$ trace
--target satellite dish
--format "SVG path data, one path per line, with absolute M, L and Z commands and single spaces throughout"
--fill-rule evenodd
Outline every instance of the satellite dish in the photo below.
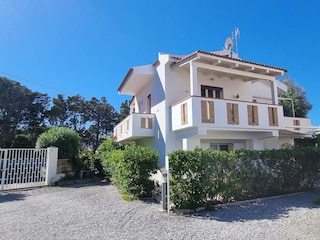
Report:
M 224 46 L 226 50 L 231 50 L 233 46 L 233 42 L 232 38 L 228 37 L 225 41 L 225 45 Z

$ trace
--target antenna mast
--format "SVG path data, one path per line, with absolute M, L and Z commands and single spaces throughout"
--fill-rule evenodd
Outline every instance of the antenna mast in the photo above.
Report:
M 236 52 L 239 58 L 238 47 L 238 40 L 240 37 L 240 31 L 238 27 L 235 27 L 233 32 L 232 33 L 232 39 L 235 40 L 236 46 Z

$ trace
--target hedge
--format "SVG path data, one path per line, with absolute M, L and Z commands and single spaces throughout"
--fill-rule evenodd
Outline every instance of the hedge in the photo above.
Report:
M 260 197 L 290 193 L 312 188 L 316 181 L 320 179 L 319 168 L 320 170 L 320 149 L 313 147 L 306 147 L 302 148 L 285 149 L 277 150 L 249 151 L 223 151 L 203 150 L 198 148 L 193 151 L 187 151 L 179 150 L 169 154 L 170 172 L 171 200 L 178 209 L 195 209 L 199 207 L 208 206 L 212 203 L 242 200 Z
M 144 147 L 136 145 L 130 145 L 122 146 L 118 145 L 109 139 L 104 142 L 98 150 L 98 153 L 104 167 L 111 175 L 111 182 L 117 186 L 122 194 L 127 194 L 132 196 L 135 198 L 142 198 L 151 196 L 155 186 L 154 182 L 150 178 L 151 174 L 156 173 L 158 158 L 158 153 L 154 150 Z

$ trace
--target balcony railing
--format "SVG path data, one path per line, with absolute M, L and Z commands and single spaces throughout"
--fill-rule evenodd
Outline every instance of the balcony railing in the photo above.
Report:
M 114 139 L 119 142 L 122 141 L 130 141 L 145 137 L 153 137 L 154 135 L 154 121 L 155 115 L 153 114 L 146 114 L 134 113 L 132 114 L 131 114 L 122 121 L 117 125 L 115 126 L 114 131 Z
M 175 131 L 193 127 L 202 127 L 234 130 L 238 129 L 257 130 L 286 130 L 305 133 L 306 128 L 311 126 L 309 119 L 299 118 L 285 118 L 283 114 L 283 107 L 279 105 L 266 104 L 262 103 L 240 101 L 221 99 L 216 99 L 200 97 L 190 97 L 177 103 L 172 106 L 172 130 Z

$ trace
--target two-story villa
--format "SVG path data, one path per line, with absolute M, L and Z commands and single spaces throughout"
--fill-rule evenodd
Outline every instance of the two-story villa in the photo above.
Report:
M 311 136 L 310 131 L 311 126 L 310 119 L 305 118 L 285 117 L 278 98 L 279 94 L 286 91 L 286 87 L 275 78 L 282 75 L 288 70 L 282 68 L 266 65 L 244 60 L 238 58 L 237 54 L 229 50 L 225 49 L 218 52 L 197 51 L 184 56 L 178 56 L 173 54 L 159 53 L 158 58 L 153 64 L 133 67 L 127 73 L 118 89 L 119 94 L 132 95 L 131 106 L 131 114 L 114 128 L 115 139 L 119 142 L 135 142 L 141 145 L 149 146 L 157 150 L 160 156 L 159 161 L 159 166 L 164 166 L 166 154 L 178 149 L 191 150 L 197 147 L 221 150 L 254 149 L 275 149 L 294 144 L 294 138 Z

